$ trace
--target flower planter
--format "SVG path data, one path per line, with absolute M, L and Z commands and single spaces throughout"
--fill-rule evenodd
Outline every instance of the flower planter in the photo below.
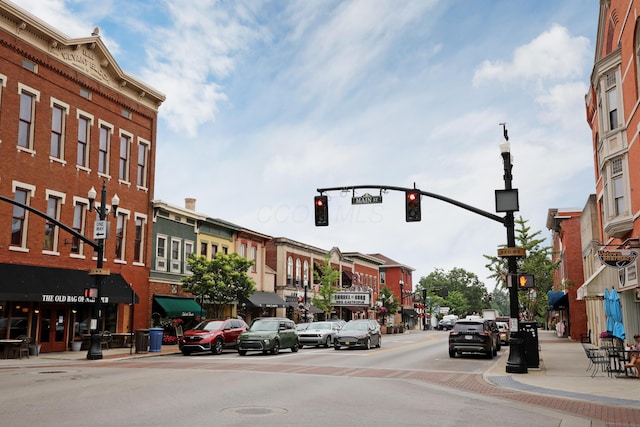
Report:
M 81 351 L 82 341 L 74 341 L 72 342 L 71 343 L 71 350 L 74 351 Z
M 393 334 L 394 332 L 394 327 L 392 326 L 387 326 L 386 333 L 389 334 Z

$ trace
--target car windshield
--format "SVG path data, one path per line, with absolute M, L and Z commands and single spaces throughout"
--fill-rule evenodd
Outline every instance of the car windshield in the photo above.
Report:
M 220 329 L 224 323 L 224 321 L 205 321 L 201 322 L 192 329 L 197 330 L 205 330 L 209 331 L 216 330 Z
M 309 327 L 309 324 L 307 323 L 302 323 L 300 324 L 296 324 L 296 330 L 300 331 L 305 330 Z
M 279 322 L 275 321 L 262 321 L 258 320 L 253 323 L 250 328 L 251 331 L 277 331 Z
M 314 322 L 309 325 L 308 329 L 332 329 L 332 324 L 327 322 Z
M 360 331 L 367 331 L 368 329 L 368 323 L 362 322 L 348 322 L 343 326 L 342 331 L 347 331 L 351 330 Z

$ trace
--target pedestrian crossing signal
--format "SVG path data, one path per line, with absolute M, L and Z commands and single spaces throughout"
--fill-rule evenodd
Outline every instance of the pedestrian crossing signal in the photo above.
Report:
M 517 283 L 518 289 L 530 289 L 535 287 L 534 278 L 534 276 L 530 274 L 518 274 L 517 277 Z
M 85 288 L 84 290 L 84 294 L 85 298 L 96 298 L 97 296 L 97 288 Z

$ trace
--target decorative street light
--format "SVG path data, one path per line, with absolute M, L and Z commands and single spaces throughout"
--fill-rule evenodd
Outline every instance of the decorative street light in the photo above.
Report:
M 516 256 L 507 256 L 508 268 L 507 284 L 509 289 L 510 313 L 510 326 L 509 355 L 506 367 L 506 372 L 511 373 L 528 373 L 527 366 L 525 362 L 524 351 L 524 339 L 519 329 L 519 316 L 518 285 L 512 282 L 511 278 L 517 274 L 517 260 Z M 503 159 L 505 190 L 496 190 L 496 212 L 506 212 L 504 224 L 507 230 L 507 248 L 515 248 L 516 244 L 515 239 L 515 229 L 514 212 L 519 210 L 518 201 L 518 190 L 512 188 L 512 159 L 506 126 L 506 124 L 501 124 L 503 127 L 505 143 L 500 144 L 500 151 Z
M 305 279 L 303 284 L 304 286 L 304 318 L 303 322 L 308 322 L 308 307 L 307 297 L 308 281 L 309 280 Z
M 97 255 L 97 262 L 96 269 L 92 270 L 89 274 L 95 276 L 95 281 L 96 287 L 94 313 L 96 321 L 95 328 L 91 328 L 91 344 L 87 354 L 87 359 L 92 360 L 102 359 L 101 336 L 101 327 L 100 323 L 102 290 L 102 277 L 110 274 L 109 270 L 103 268 L 104 252 L 104 242 L 107 236 L 108 225 L 106 219 L 108 212 L 106 205 L 106 181 L 103 181 L 101 196 L 100 207 L 96 208 L 94 204 L 97 194 L 94 186 L 88 191 L 89 209 L 97 212 L 99 220 L 95 222 L 94 231 L 94 238 L 99 243 L 96 249 Z M 120 200 L 116 193 L 111 200 L 113 217 L 116 217 Z M 93 320 L 90 325 L 93 326 Z
M 401 325 L 405 326 L 404 325 L 404 311 L 403 307 L 404 295 L 404 289 L 403 291 L 404 283 L 402 279 L 399 281 L 400 291 L 400 299 L 401 319 Z

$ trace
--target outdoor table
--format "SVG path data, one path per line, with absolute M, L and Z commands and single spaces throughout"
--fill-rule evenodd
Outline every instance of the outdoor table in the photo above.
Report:
M 630 376 L 629 373 L 630 368 L 626 368 L 625 365 L 630 362 L 631 357 L 631 353 L 639 353 L 639 350 L 627 349 L 617 349 L 617 354 L 616 354 L 619 366 L 620 372 L 624 372 L 625 376 L 616 375 L 617 378 L 636 378 L 636 376 Z
M 3 358 L 7 360 L 9 353 L 9 349 L 14 346 L 18 346 L 22 343 L 22 339 L 0 339 L 0 344 L 4 345 L 3 346 Z

